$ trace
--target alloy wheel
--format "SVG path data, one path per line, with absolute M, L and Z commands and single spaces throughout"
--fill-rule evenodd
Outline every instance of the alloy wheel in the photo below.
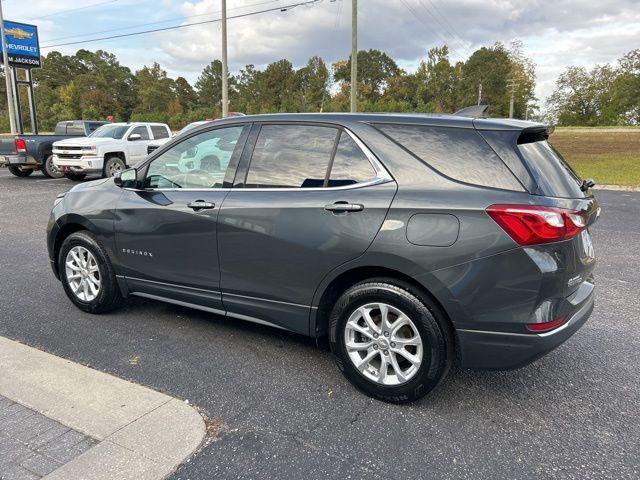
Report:
M 98 295 L 100 290 L 101 284 L 100 274 L 97 262 L 93 254 L 87 249 L 81 246 L 74 246 L 67 254 L 65 261 L 66 280 L 74 295 L 81 300 L 87 302 L 93 301 Z
M 419 370 L 423 357 L 423 343 L 415 323 L 405 314 L 397 308 L 385 303 L 370 303 L 359 307 L 351 314 L 345 326 L 344 339 L 346 350 L 352 363 L 359 372 L 368 379 L 382 385 L 398 385 L 409 381 Z

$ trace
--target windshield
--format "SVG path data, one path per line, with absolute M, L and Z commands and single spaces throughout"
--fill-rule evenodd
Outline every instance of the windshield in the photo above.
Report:
M 198 122 L 193 122 L 187 125 L 180 130 L 177 135 L 183 134 L 184 133 L 196 127 L 204 124 L 208 122 L 204 121 L 196 121 Z
M 88 136 L 90 137 L 99 138 L 103 138 L 122 139 L 129 127 L 128 125 L 104 125 L 98 128 Z

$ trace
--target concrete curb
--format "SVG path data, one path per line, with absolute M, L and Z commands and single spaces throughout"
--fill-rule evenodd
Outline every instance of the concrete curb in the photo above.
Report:
M 158 479 L 166 477 L 197 449 L 205 438 L 206 428 L 204 420 L 194 408 L 175 398 L 5 338 L 0 336 L 0 394 L 99 441 L 97 445 L 48 475 L 45 479 L 85 479 L 98 480 L 105 479 L 133 480 Z
M 604 190 L 621 191 L 636 192 L 640 192 L 640 187 L 629 186 L 611 185 L 596 185 L 594 188 L 597 190 Z

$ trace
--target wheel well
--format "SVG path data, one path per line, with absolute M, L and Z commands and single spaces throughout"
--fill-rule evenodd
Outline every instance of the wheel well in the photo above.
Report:
M 109 153 L 105 153 L 104 158 L 105 162 L 109 157 L 115 157 L 113 156 L 120 158 L 126 165 L 126 160 L 124 152 L 107 152 Z
M 397 280 L 411 286 L 421 295 L 427 298 L 437 309 L 439 314 L 446 322 L 452 334 L 455 332 L 450 318 L 440 302 L 435 298 L 431 292 L 413 278 L 399 271 L 383 267 L 360 267 L 341 274 L 330 283 L 325 290 L 320 300 L 316 317 L 316 336 L 325 336 L 327 333 L 327 327 L 332 307 L 343 292 L 355 284 L 368 279 L 384 277 Z M 451 336 L 455 339 L 455 334 Z
M 54 244 L 54 248 L 53 252 L 56 268 L 57 270 L 58 261 L 58 257 L 60 250 L 62 244 L 67 237 L 76 232 L 84 230 L 88 230 L 84 226 L 79 224 L 72 223 L 70 224 L 66 224 L 61 227 L 56 237 Z

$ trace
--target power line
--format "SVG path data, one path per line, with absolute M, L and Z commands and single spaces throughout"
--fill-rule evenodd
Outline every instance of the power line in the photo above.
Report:
M 61 37 L 57 37 L 49 40 L 49 42 L 53 42 L 73 38 L 84 37 L 88 36 L 119 31 L 148 26 L 169 23 L 175 21 L 180 21 L 192 18 L 207 16 L 221 13 L 220 10 L 180 17 L 176 17 L 169 19 L 153 22 L 144 23 L 109 29 L 99 31 L 95 31 Z M 273 3 L 280 2 L 283 0 L 268 0 L 231 8 L 228 8 L 228 11 L 236 10 Z
M 427 28 L 432 29 L 432 25 L 427 24 L 424 20 L 412 7 L 407 1 L 401 0 L 401 2 L 419 22 L 426 26 Z M 442 36 L 438 30 L 433 30 L 435 33 L 445 45 L 452 43 Z M 451 50 L 462 59 L 464 59 L 464 55 L 460 55 L 460 53 L 453 45 L 449 45 Z
M 109 36 L 77 41 L 42 46 L 41 49 L 88 43 L 99 41 L 142 35 L 146 34 L 185 28 L 193 26 L 220 22 L 222 20 L 218 18 L 218 19 L 207 20 L 199 22 L 194 22 L 175 26 L 160 28 Z M 279 10 L 284 12 L 285 11 L 300 6 L 313 4 L 323 1 L 321 0 L 309 0 L 307 1 L 275 7 L 268 9 L 226 17 L 229 19 L 236 19 Z
M 106 1 L 86 6 L 78 7 L 70 9 L 62 10 L 45 15 L 42 16 L 29 18 L 28 21 L 38 20 L 65 13 L 71 12 L 88 9 L 107 4 L 115 3 L 120 0 L 108 0 Z
M 470 57 L 469 50 L 460 36 L 452 25 L 448 21 L 442 12 L 435 5 L 432 0 L 427 0 L 433 8 L 431 9 L 425 4 L 420 0 L 417 2 L 424 8 L 431 18 L 433 18 L 443 29 L 447 33 L 451 39 L 455 41 L 459 47 L 461 47 L 465 54 Z M 436 11 L 439 14 L 443 21 L 443 22 L 435 15 Z

